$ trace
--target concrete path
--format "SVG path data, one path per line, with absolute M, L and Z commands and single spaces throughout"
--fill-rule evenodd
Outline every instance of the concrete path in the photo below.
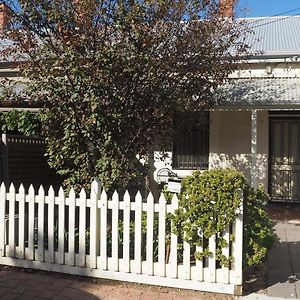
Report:
M 288 206 L 290 207 L 282 206 L 279 206 L 271 208 L 271 216 L 277 225 L 274 226 L 278 239 L 270 252 L 268 262 L 268 283 L 267 294 L 268 296 L 295 299 L 300 299 L 300 211 L 299 207 Z

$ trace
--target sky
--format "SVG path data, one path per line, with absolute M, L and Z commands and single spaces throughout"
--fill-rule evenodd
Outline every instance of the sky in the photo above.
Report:
M 240 9 L 238 9 L 238 17 L 255 17 L 268 16 L 283 15 L 283 16 L 300 14 L 300 0 L 239 0 L 239 5 Z M 19 2 L 16 0 L 11 0 L 15 3 Z
M 285 15 L 283 16 L 290 15 L 295 15 L 300 14 L 300 0 L 240 0 L 239 3 L 240 10 L 237 14 L 241 17 L 257 17 L 266 16 Z

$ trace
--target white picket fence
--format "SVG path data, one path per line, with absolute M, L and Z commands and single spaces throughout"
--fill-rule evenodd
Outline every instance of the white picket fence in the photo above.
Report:
M 232 294 L 239 293 L 242 282 L 242 248 L 243 232 L 242 207 L 236 222 L 223 234 L 229 245 L 222 250 L 225 257 L 234 256 L 234 261 L 229 268 L 219 266 L 213 254 L 209 259 L 195 260 L 193 254 L 195 250 L 201 251 L 202 247 L 193 248 L 187 243 L 183 242 L 183 250 L 178 249 L 178 237 L 170 231 L 170 223 L 167 218 L 167 214 L 173 212 L 178 206 L 178 200 L 175 195 L 168 205 L 165 198 L 162 194 L 157 204 L 150 193 L 144 202 L 139 192 L 136 196 L 135 201 L 131 201 L 128 191 L 121 200 L 116 191 L 110 201 L 105 191 L 101 191 L 99 182 L 93 181 L 89 199 L 83 189 L 77 199 L 73 188 L 66 197 L 62 188 L 56 196 L 52 187 L 48 190 L 47 196 L 42 186 L 36 194 L 32 185 L 26 194 L 22 184 L 17 192 L 12 184 L 8 192 L 2 183 L 0 191 L 0 264 L 45 270 L 80 275 L 181 288 Z M 211 253 L 216 253 L 216 237 L 211 237 L 207 242 Z M 230 234 L 234 234 L 234 239 L 230 239 Z

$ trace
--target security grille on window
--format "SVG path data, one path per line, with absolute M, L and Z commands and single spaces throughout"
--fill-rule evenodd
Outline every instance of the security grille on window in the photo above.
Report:
M 174 130 L 173 153 L 173 167 L 179 169 L 204 169 L 208 168 L 209 142 L 209 112 L 198 112 L 196 113 L 183 113 L 176 115 L 174 122 Z

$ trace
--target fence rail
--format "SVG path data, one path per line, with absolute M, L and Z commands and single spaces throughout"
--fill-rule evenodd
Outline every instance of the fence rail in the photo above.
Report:
M 178 200 L 175 195 L 169 204 L 162 193 L 157 204 L 153 197 L 150 193 L 144 201 L 140 193 L 136 194 L 135 201 L 131 201 L 128 191 L 121 198 L 116 191 L 109 200 L 106 191 L 102 191 L 99 181 L 93 181 L 89 197 L 83 189 L 78 198 L 72 188 L 67 197 L 61 187 L 57 196 L 52 187 L 46 193 L 41 186 L 36 194 L 32 185 L 27 194 L 22 184 L 17 193 L 13 183 L 7 191 L 3 183 L 0 189 L 0 264 L 4 264 L 73 274 L 90 276 L 173 287 L 234 294 L 242 283 L 242 245 L 243 233 L 242 208 L 236 221 L 223 235 L 230 245 L 222 250 L 225 257 L 234 256 L 234 261 L 229 268 L 219 266 L 213 255 L 207 259 L 196 260 L 193 254 L 195 250 L 201 251 L 202 247 L 192 248 L 187 242 L 183 242 L 183 249 L 177 248 L 181 238 L 171 232 L 171 222 L 167 215 L 174 212 L 178 207 Z M 214 236 L 207 241 L 210 252 L 216 253 L 216 237 Z M 234 240 L 230 239 L 230 234 L 235 235 Z

